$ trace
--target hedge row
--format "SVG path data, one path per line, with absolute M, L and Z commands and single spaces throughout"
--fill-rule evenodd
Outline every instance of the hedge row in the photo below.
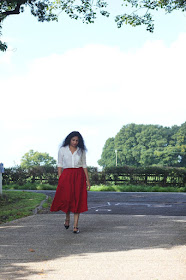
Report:
M 117 184 L 138 184 L 168 186 L 172 185 L 177 186 L 186 186 L 186 168 L 160 167 L 158 166 L 154 167 L 150 167 L 142 168 L 136 167 L 124 166 L 122 167 L 111 167 L 105 168 L 102 172 L 98 171 L 97 167 L 88 167 L 89 176 L 90 176 L 91 185 L 95 185 L 112 183 Z M 58 181 L 57 172 L 57 167 L 41 166 L 37 166 L 27 169 L 27 170 L 17 166 L 18 167 L 6 168 L 3 177 L 3 184 L 8 185 L 12 183 L 20 185 L 24 185 L 26 183 L 33 183 L 38 182 L 52 185 L 56 185 Z
M 45 182 L 49 184 L 54 185 L 57 183 L 57 167 L 49 166 L 35 166 L 31 168 L 27 169 L 24 169 L 19 166 L 14 167 L 10 168 L 5 168 L 5 171 L 3 175 L 3 183 L 4 185 L 8 185 L 12 183 L 17 184 L 21 186 L 27 183 L 34 183 L 39 181 L 41 183 Z
M 186 184 L 186 170 L 185 168 L 163 167 L 158 166 L 152 167 L 136 167 L 124 166 L 122 167 L 111 167 L 105 168 L 103 172 L 105 175 L 105 181 L 108 182 L 108 181 L 113 182 L 119 184 L 117 183 L 142 184 L 146 184 L 157 185 L 166 186 L 170 185 L 181 186 L 185 186 Z

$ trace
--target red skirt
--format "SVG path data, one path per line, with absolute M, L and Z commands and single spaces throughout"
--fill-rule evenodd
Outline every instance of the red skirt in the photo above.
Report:
M 50 211 L 55 212 L 60 210 L 66 213 L 69 212 L 77 213 L 81 213 L 87 211 L 88 211 L 87 202 L 87 196 L 86 177 L 83 169 L 82 167 L 80 168 L 68 168 L 64 169 L 59 179 L 54 199 L 51 206 Z

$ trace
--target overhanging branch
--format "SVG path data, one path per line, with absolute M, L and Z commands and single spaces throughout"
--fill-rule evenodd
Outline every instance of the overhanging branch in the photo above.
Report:
M 15 10 L 8 10 L 4 12 L 1 12 L 0 15 L 0 22 L 7 17 L 7 16 L 12 15 L 20 14 L 20 9 L 21 5 L 25 3 L 25 1 L 24 1 L 20 0 L 22 1 L 17 1 L 17 4 L 15 8 L 13 9 Z

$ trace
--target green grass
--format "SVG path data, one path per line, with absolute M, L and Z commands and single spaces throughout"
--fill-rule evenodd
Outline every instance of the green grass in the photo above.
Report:
M 40 202 L 46 198 L 46 195 L 42 194 L 25 192 L 23 191 L 3 191 L 3 195 L 1 196 L 0 197 L 0 223 L 2 223 L 10 221 L 21 218 L 27 216 L 32 215 L 33 211 L 40 203 Z
M 27 183 L 22 186 L 16 185 L 18 184 L 3 185 L 3 189 L 6 190 L 56 190 L 57 185 L 53 185 L 37 183 Z
M 42 209 L 49 208 L 50 208 L 51 205 L 53 200 L 51 197 L 47 197 L 49 198 L 46 200 L 47 201 L 43 203 L 42 208 Z
M 153 186 L 135 185 L 109 185 L 111 186 L 105 185 L 97 185 L 91 187 L 91 191 L 99 191 L 124 192 L 186 192 L 186 187 L 167 187 Z
M 156 185 L 157 186 L 141 185 L 117 185 L 111 184 L 109 185 L 97 185 L 91 186 L 91 191 L 100 191 L 127 192 L 186 192 L 186 187 L 163 187 Z M 3 189 L 8 190 L 35 190 L 56 190 L 56 186 L 51 185 L 47 184 L 33 183 L 28 183 L 22 186 L 20 186 L 15 184 L 7 185 L 3 186 Z

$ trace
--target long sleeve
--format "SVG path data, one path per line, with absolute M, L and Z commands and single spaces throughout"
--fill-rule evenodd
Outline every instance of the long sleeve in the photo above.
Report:
M 83 168 L 87 168 L 86 157 L 86 153 L 87 152 L 83 151 L 82 156 L 82 166 Z
M 63 157 L 64 155 L 63 150 L 64 149 L 60 148 L 58 154 L 58 167 L 62 167 L 61 168 L 63 167 Z

